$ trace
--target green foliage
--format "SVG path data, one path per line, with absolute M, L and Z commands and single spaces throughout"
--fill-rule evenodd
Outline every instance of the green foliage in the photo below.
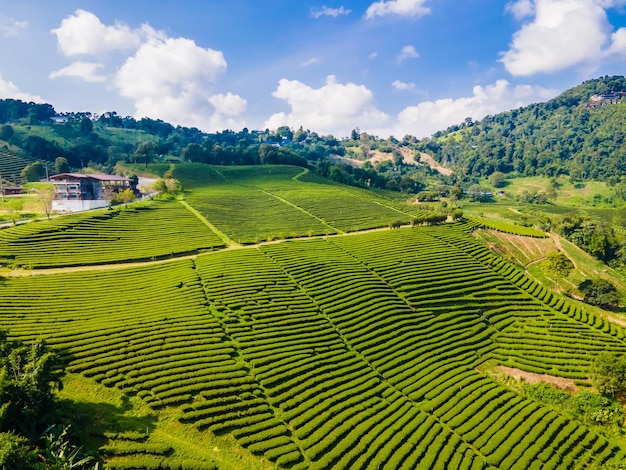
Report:
M 623 393 L 626 389 L 626 357 L 607 352 L 603 352 L 596 356 L 591 365 L 590 372 L 593 383 L 599 392 L 605 395 L 612 396 Z
M 40 458 L 47 469 L 60 470 L 87 470 L 87 466 L 94 460 L 91 456 L 84 456 L 82 448 L 75 445 L 70 442 L 68 434 L 69 426 L 57 426 L 50 426 L 44 434 L 43 438 L 44 442 L 43 448 L 40 453 Z M 95 470 L 100 467 L 96 464 L 95 467 L 89 466 Z
M 583 293 L 585 302 L 591 304 L 605 307 L 610 306 L 617 306 L 620 304 L 621 298 L 617 288 L 610 282 L 604 279 L 588 279 L 578 284 L 578 288 L 582 294 Z
M 0 422 L 0 430 L 6 431 L 16 429 L 29 436 L 35 436 L 41 432 L 53 403 L 53 389 L 60 385 L 59 357 L 49 349 L 46 343 L 40 340 L 29 345 L 9 341 L 6 331 L 0 331 L 0 350 L 2 354 L 0 358 L 0 401 L 3 405 L 1 409 Z
M 555 388 L 545 383 L 541 382 L 537 384 L 524 384 L 521 391 L 527 396 L 546 404 L 554 406 L 570 414 L 574 417 L 589 425 L 615 426 L 620 427 L 624 421 L 624 412 L 618 400 L 608 398 L 588 391 L 584 391 L 573 394 Z
M 574 267 L 572 262 L 563 252 L 554 252 L 548 254 L 546 258 L 542 263 L 542 267 L 546 272 L 555 277 L 555 282 L 558 282 L 558 279 L 568 277 Z
M 472 180 L 491 175 L 495 172 L 528 176 L 543 174 L 551 177 L 567 173 L 575 180 L 606 180 L 611 177 L 621 177 L 624 171 L 622 166 L 623 142 L 621 135 L 626 108 L 624 104 L 609 104 L 595 108 L 583 106 L 594 93 L 626 91 L 626 79 L 622 76 L 613 76 L 588 81 L 547 102 L 534 104 L 485 118 L 468 126 L 464 123 L 436 133 L 432 139 L 424 139 L 420 144 L 420 149 L 433 155 L 437 161 L 453 165 L 459 174 L 466 175 Z
M 70 167 L 67 158 L 63 157 L 57 157 L 54 163 L 54 167 L 55 173 L 65 173 L 70 171 Z
M 46 173 L 44 164 L 40 161 L 36 161 L 25 166 L 21 173 L 21 177 L 28 182 L 35 182 L 45 177 Z
M 506 181 L 506 177 L 505 174 L 499 171 L 496 171 L 489 176 L 489 183 L 493 186 L 497 188 L 501 188 L 505 186 Z
M 29 440 L 12 432 L 0 432 L 0 470 L 42 470 L 45 468 L 38 458 L 38 456 Z

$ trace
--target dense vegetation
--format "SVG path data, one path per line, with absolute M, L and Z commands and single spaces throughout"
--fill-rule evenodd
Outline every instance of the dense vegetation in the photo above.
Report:
M 432 154 L 440 162 L 459 169 L 459 173 L 475 178 L 488 176 L 496 172 L 521 176 L 546 175 L 550 177 L 565 174 L 576 180 L 598 180 L 618 183 L 626 173 L 624 134 L 624 121 L 626 117 L 626 103 L 608 104 L 596 107 L 584 106 L 594 94 L 626 91 L 626 79 L 622 76 L 613 76 L 588 81 L 563 93 L 550 101 L 486 117 L 479 121 L 470 119 L 462 124 L 434 134 L 432 139 L 424 139 L 419 143 L 422 150 Z

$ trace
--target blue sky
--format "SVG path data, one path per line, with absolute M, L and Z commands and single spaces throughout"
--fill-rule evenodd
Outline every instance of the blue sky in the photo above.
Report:
M 471 117 L 475 119 L 550 98 L 587 79 L 626 72 L 626 0 L 376 0 L 359 1 L 229 0 L 145 1 L 98 0 L 66 1 L 0 0 L 0 97 L 52 103 L 58 111 L 116 112 L 122 116 L 149 117 L 208 131 L 275 128 L 282 125 L 345 137 L 353 127 L 380 137 L 414 135 L 421 138 Z

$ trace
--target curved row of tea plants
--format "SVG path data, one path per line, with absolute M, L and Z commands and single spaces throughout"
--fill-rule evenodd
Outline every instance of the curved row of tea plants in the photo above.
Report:
M 224 243 L 207 225 L 176 201 L 163 202 L 156 201 L 136 204 L 128 207 L 75 214 L 11 227 L 0 231 L 0 262 L 17 267 L 40 268 L 101 264 L 155 259 L 175 256 L 223 247 Z
M 231 433 L 243 447 L 286 468 L 484 468 L 566 468 L 605 464 L 625 456 L 619 448 L 574 421 L 517 394 L 476 371 L 475 367 L 491 357 L 524 368 L 515 350 L 517 339 L 535 365 L 553 374 L 581 373 L 597 350 L 624 350 L 623 330 L 567 314 L 568 304 L 530 293 L 499 259 L 481 251 L 460 223 L 436 227 L 421 227 L 277 244 L 212 253 L 185 260 L 139 268 L 1 279 L 0 284 L 0 325 L 25 340 L 43 337 L 60 350 L 72 370 L 145 399 L 153 408 L 176 407 L 183 421 L 205 432 Z M 168 449 L 118 442 L 107 447 L 116 468 L 139 468 L 139 463 L 174 469 L 183 459 Z M 555 347 L 555 339 L 569 352 L 580 346 L 591 349 L 590 356 L 572 354 L 568 363 Z M 546 321 L 551 331 L 546 338 L 539 334 Z
M 218 320 L 207 307 L 205 294 L 192 261 L 184 261 L 133 269 L 10 278 L 0 283 L 0 324 L 14 335 L 26 340 L 43 337 L 62 353 L 68 364 L 68 371 L 91 377 L 108 386 L 114 386 L 126 393 L 138 396 L 155 409 L 170 406 L 213 407 L 214 412 L 192 422 L 200 428 L 215 432 L 252 433 L 256 426 L 276 427 L 276 419 L 261 389 Z M 115 468 L 144 468 L 131 466 L 138 459 L 133 457 L 128 465 L 116 453 Z M 170 461 L 170 465 L 155 468 L 174 468 L 180 457 L 168 454 L 157 459 Z M 300 460 L 299 455 L 290 457 L 292 462 Z M 149 456 L 139 461 L 154 461 Z M 288 435 L 287 429 L 283 426 L 282 433 Z
M 247 244 L 266 240 L 330 234 L 389 226 L 390 221 L 399 220 L 409 224 L 412 215 L 420 212 L 395 202 L 375 197 L 364 191 L 349 191 L 339 186 L 298 180 L 297 176 L 303 172 L 302 168 L 276 165 L 245 167 L 228 167 L 216 168 L 204 165 L 179 164 L 174 167 L 173 174 L 183 182 L 183 186 L 191 189 L 185 193 L 185 199 L 216 227 L 237 242 Z M 208 183 L 202 184 L 204 178 Z
M 313 464 L 314 468 L 375 468 L 380 465 L 398 469 L 401 463 L 411 469 L 418 463 L 444 469 L 453 461 L 465 468 L 481 464 L 481 458 L 447 428 L 398 391 L 358 354 L 354 353 L 328 316 L 318 308 L 319 300 L 306 294 L 269 258 L 255 250 L 198 258 L 198 269 L 205 284 L 208 299 L 222 318 L 229 336 L 238 344 L 243 356 L 266 392 L 269 402 L 281 412 L 277 415 L 291 428 L 304 454 Z M 299 259 L 302 252 L 308 252 L 314 243 L 295 242 L 284 244 L 293 256 Z M 264 430 L 253 439 L 267 438 Z
M 262 247 L 293 277 L 327 314 L 352 347 L 358 352 L 400 392 L 437 416 L 453 417 L 449 410 L 461 411 L 471 402 L 483 407 L 489 405 L 491 399 L 483 393 L 492 389 L 499 398 L 506 391 L 474 371 L 473 367 L 499 349 L 495 337 L 496 330 L 489 323 L 490 308 L 508 306 L 510 316 L 517 315 L 524 319 L 526 304 L 533 302 L 499 276 L 461 253 L 450 252 L 433 238 L 422 235 L 417 231 L 401 230 L 390 234 L 369 234 L 358 237 L 333 238 L 331 245 L 340 245 L 344 253 L 315 240 L 299 250 L 283 245 Z M 507 413 L 492 421 L 482 422 L 482 435 L 494 435 L 494 441 L 482 442 L 473 434 L 461 437 L 485 454 L 489 463 L 499 466 L 514 446 L 520 459 L 523 453 L 528 463 L 551 445 L 548 441 L 536 447 L 532 425 L 550 426 L 559 416 L 538 408 L 518 421 L 525 423 L 510 445 L 496 441 L 497 436 L 508 435 L 501 429 L 516 419 L 517 413 Z M 567 448 L 559 451 L 566 454 L 571 450 L 578 460 L 586 451 L 583 447 Z M 533 308 L 547 310 L 540 305 L 532 305 L 527 315 L 534 317 Z M 396 299 L 390 287 L 397 288 L 400 295 Z M 505 468 L 514 463 L 517 468 L 516 460 L 510 457 Z M 516 398 L 511 393 L 503 407 Z M 604 447 L 615 449 L 601 438 Z M 372 276 L 371 269 L 380 277 Z

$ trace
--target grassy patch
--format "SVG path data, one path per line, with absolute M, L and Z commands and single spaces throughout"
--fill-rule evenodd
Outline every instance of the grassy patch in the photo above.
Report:
M 144 402 L 136 397 L 130 397 L 116 388 L 110 388 L 77 374 L 69 374 L 64 377 L 64 388 L 56 394 L 63 408 L 72 419 L 75 430 L 79 431 L 85 451 L 94 456 L 102 446 L 113 446 L 131 436 L 135 441 L 154 446 L 162 445 L 173 448 L 168 457 L 172 462 L 184 460 L 212 463 L 221 469 L 234 470 L 244 469 L 260 470 L 274 468 L 270 464 L 254 456 L 236 444 L 231 436 L 218 437 L 209 432 L 202 432 L 191 426 L 180 423 L 177 412 L 173 410 L 166 410 L 156 413 Z M 132 454 L 124 457 L 115 457 L 116 461 L 137 459 Z

